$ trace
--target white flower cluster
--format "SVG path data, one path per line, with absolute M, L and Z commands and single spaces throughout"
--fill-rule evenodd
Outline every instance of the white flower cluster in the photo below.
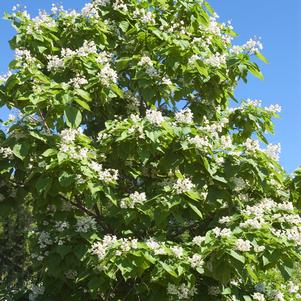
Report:
M 188 123 L 188 124 L 193 122 L 193 114 L 189 108 L 187 108 L 175 113 L 175 120 L 180 123 Z
M 106 64 L 99 73 L 98 75 L 99 75 L 101 82 L 103 86 L 108 87 L 112 84 L 110 83 L 117 83 L 118 77 L 117 72 L 113 69 L 111 68 L 110 64 Z
M 187 141 L 188 141 L 188 143 L 193 145 L 197 148 L 201 150 L 210 146 L 210 143 L 207 137 L 201 137 L 197 135 L 198 136 L 193 137 L 189 137 Z
M 86 3 L 84 7 L 82 8 L 81 12 L 82 16 L 86 17 L 86 18 L 98 20 L 100 17 L 98 10 L 95 4 L 93 3 Z
M 142 23 L 150 23 L 155 24 L 155 19 L 154 15 L 151 11 L 147 11 L 143 8 L 140 9 L 136 8 L 133 14 L 133 15 L 135 18 L 139 18 Z
M 204 264 L 204 261 L 201 255 L 197 254 L 192 255 L 194 256 L 188 258 L 188 262 L 190 263 L 191 267 L 195 269 L 198 268 L 202 268 Z
M 0 85 L 2 82 L 2 84 L 6 83 L 6 82 L 8 79 L 12 74 L 12 73 L 13 72 L 9 71 L 5 74 L 0 75 Z
M 237 250 L 243 252 L 247 252 L 251 250 L 252 246 L 250 241 L 248 240 L 239 239 L 236 241 L 235 248 Z
M 192 241 L 193 243 L 194 244 L 198 246 L 202 246 L 201 245 L 205 240 L 206 238 L 203 236 L 195 236 Z
M 115 0 L 113 4 L 113 9 L 118 10 L 125 12 L 129 11 L 128 10 L 128 8 L 126 4 L 121 0 Z
M 244 222 L 240 223 L 240 227 L 243 228 L 260 229 L 262 228 L 265 223 L 264 219 L 259 217 L 256 217 L 258 218 L 249 219 Z
M 181 258 L 184 254 L 184 249 L 182 247 L 176 246 L 174 246 L 170 248 L 171 251 L 176 258 Z
M 42 27 L 47 28 L 52 28 L 56 27 L 56 24 L 55 19 L 54 19 L 50 16 L 49 16 L 45 10 L 40 10 L 39 13 L 39 15 L 31 20 L 33 22 L 28 23 L 27 30 L 27 34 L 42 34 L 43 32 Z
M 274 160 L 279 161 L 281 151 L 281 147 L 280 143 L 276 144 L 269 144 L 264 152 L 269 156 L 274 159 Z
M 38 242 L 40 249 L 43 249 L 47 247 L 48 246 L 53 244 L 53 242 L 51 238 L 49 233 L 44 231 L 43 230 L 40 234 L 39 233 Z
M 159 243 L 152 239 L 148 239 L 150 240 L 146 241 L 146 245 L 153 251 L 155 255 L 162 255 L 166 254 L 164 243 L 162 244 Z
M 260 301 L 265 301 L 265 297 L 262 293 L 258 292 L 254 293 L 252 296 L 253 300 Z
M 15 48 L 15 59 L 24 62 L 26 62 L 26 66 L 29 63 L 33 63 L 34 61 L 34 57 L 32 56 L 30 51 L 26 49 L 17 48 L 16 50 Z
M 110 4 L 111 0 L 94 0 L 93 3 L 100 6 L 108 6 L 106 5 Z
M 86 233 L 90 230 L 96 230 L 96 221 L 93 217 L 89 216 L 80 216 L 77 220 L 75 231 L 77 232 Z
M 116 236 L 106 235 L 102 240 L 97 242 L 93 243 L 91 250 L 92 254 L 97 255 L 99 259 L 100 260 L 104 259 L 109 249 L 110 249 L 116 245 L 118 240 Z
M 146 200 L 146 195 L 144 192 L 140 193 L 136 191 L 128 196 L 130 197 L 121 201 L 120 206 L 122 208 L 130 208 L 134 209 L 137 204 L 143 204 Z
M 72 50 L 68 48 L 64 48 L 61 50 L 60 57 L 57 55 L 47 55 L 48 63 L 47 67 L 48 71 L 55 69 L 63 68 L 65 63 L 65 59 L 67 59 L 71 58 L 75 56 L 84 57 L 86 57 L 91 54 L 96 54 L 97 56 L 96 60 L 101 61 L 107 61 L 109 58 L 105 54 L 107 53 L 102 52 L 98 54 L 97 47 L 94 41 L 89 41 L 85 40 L 82 46 L 76 50 Z
M 280 105 L 276 104 L 272 105 L 271 105 L 267 107 L 265 107 L 265 110 L 270 112 L 273 113 L 280 113 L 282 108 L 281 107 Z
M 258 140 L 254 140 L 250 138 L 246 138 L 248 139 L 243 143 L 244 148 L 245 147 L 247 151 L 251 152 L 255 152 L 256 150 L 260 150 L 259 140 L 258 142 Z
M 169 86 L 173 84 L 170 78 L 166 76 L 165 75 L 162 79 L 162 84 L 165 85 Z
M 245 43 L 245 44 L 240 46 L 236 45 L 232 46 L 232 47 L 230 50 L 230 52 L 237 55 L 238 54 L 242 53 L 255 54 L 256 52 L 260 52 L 263 48 L 263 47 L 262 43 L 258 40 L 250 39 L 250 40 Z
M 137 65 L 145 68 L 145 73 L 149 75 L 151 77 L 156 77 L 158 76 L 158 72 L 155 67 L 154 68 L 153 62 L 150 57 L 146 56 L 143 56 L 137 64 Z
M 226 64 L 226 56 L 225 54 L 217 53 L 208 57 L 203 60 L 204 63 L 216 68 L 218 68 L 225 64 Z
M 87 79 L 85 77 L 78 75 L 77 76 L 69 80 L 68 84 L 73 86 L 73 87 L 78 89 L 82 86 L 88 83 Z
M 220 288 L 217 286 L 210 286 L 208 289 L 208 294 L 212 296 L 218 296 L 221 292 Z
M 288 240 L 293 241 L 299 246 L 301 246 L 301 227 L 299 226 L 295 226 L 289 229 L 279 230 L 275 229 L 271 229 L 271 231 L 276 237 L 281 238 L 285 238 Z
M 261 107 L 262 104 L 262 100 L 254 99 L 256 100 L 247 99 L 242 105 L 242 107 L 252 106 L 255 107 Z
M 159 125 L 163 122 L 164 122 L 164 118 L 161 112 L 156 110 L 150 109 L 149 108 L 146 112 L 146 117 L 145 117 L 150 123 L 154 124 Z
M 118 180 L 118 170 L 112 169 L 103 169 L 102 164 L 100 164 L 94 161 L 92 161 L 89 165 L 89 166 L 93 171 L 97 173 L 98 177 L 99 180 L 104 182 L 106 183 L 110 183 L 114 182 Z
M 67 229 L 69 228 L 69 223 L 65 221 L 56 221 L 55 226 L 55 227 L 58 232 L 62 232 Z
M 41 283 L 37 285 L 33 285 L 31 289 L 31 293 L 29 295 L 29 301 L 34 301 L 40 296 L 44 294 L 45 290 L 45 289 L 42 283 Z
M 13 158 L 13 151 L 8 147 L 0 147 L 0 156 L 1 154 L 3 158 Z
M 81 134 L 81 130 L 79 129 L 65 129 L 60 132 L 61 143 L 64 144 L 69 144 L 73 143 L 78 135 Z
M 196 287 L 191 287 L 183 283 L 180 285 L 179 286 L 169 283 L 167 289 L 167 294 L 172 296 L 176 296 L 178 300 L 192 299 L 191 298 L 198 293 Z
M 130 250 L 134 250 L 138 248 L 138 241 L 137 239 L 127 238 L 117 239 L 117 237 L 116 236 L 106 235 L 102 240 L 97 242 L 93 243 L 91 250 L 92 254 L 97 255 L 100 260 L 104 259 L 110 249 L 115 248 L 117 249 L 116 254 L 118 256 L 119 256 L 124 252 L 129 252 Z
M 218 227 L 214 227 L 216 228 L 212 229 L 212 231 L 216 237 L 229 237 L 233 234 L 232 233 L 231 229 L 226 228 L 222 229 Z
M 195 186 L 191 181 L 191 180 L 187 178 L 182 178 L 184 179 L 177 179 L 176 183 L 174 183 L 173 188 L 173 190 L 177 193 L 175 194 L 180 194 L 188 192 L 192 190 Z

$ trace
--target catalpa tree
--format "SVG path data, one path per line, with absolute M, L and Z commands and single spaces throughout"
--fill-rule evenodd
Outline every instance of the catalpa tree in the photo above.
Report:
M 52 301 L 57 300 L 79 301 L 84 300 L 213 300 L 258 300 L 296 300 L 300 298 L 298 286 L 291 281 L 281 286 L 266 283 L 266 274 L 272 269 L 281 273 L 288 280 L 294 263 L 300 260 L 301 231 L 298 202 L 300 198 L 300 181 L 290 179 L 277 162 L 280 146 L 269 144 L 264 134 L 273 132 L 273 119 L 280 111 L 278 104 L 263 108 L 258 100 L 245 100 L 231 108 L 230 102 L 234 97 L 234 90 L 240 80 L 247 81 L 248 73 L 263 78 L 253 56 L 266 61 L 260 51 L 262 47 L 260 41 L 252 39 L 240 46 L 231 43 L 235 35 L 231 25 L 218 22 L 218 17 L 206 1 L 186 0 L 96 0 L 85 5 L 81 11 L 68 11 L 53 5 L 50 15 L 43 11 L 34 19 L 18 8 L 6 17 L 12 22 L 18 33 L 9 43 L 15 51 L 15 58 L 10 64 L 11 73 L 1 79 L 0 104 L 20 113 L 2 124 L 8 128 L 1 136 L 1 213 L 6 216 L 17 204 L 27 202 L 32 208 L 33 228 L 29 234 L 30 258 L 34 272 L 31 283 L 14 300 Z

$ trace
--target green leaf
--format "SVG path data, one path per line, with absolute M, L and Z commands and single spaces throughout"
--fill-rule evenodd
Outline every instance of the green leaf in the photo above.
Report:
M 79 96 L 83 99 L 88 102 L 92 101 L 90 94 L 84 90 L 80 89 L 76 89 L 75 92 L 75 94 Z
M 52 148 L 48 149 L 42 153 L 42 156 L 47 157 L 52 156 L 57 154 L 57 150 L 55 149 L 50 149 Z
M 159 262 L 165 271 L 171 275 L 176 278 L 178 278 L 178 276 L 174 270 L 171 266 L 161 261 L 159 261 Z
M 71 246 L 63 245 L 58 245 L 56 249 L 56 252 L 60 255 L 62 259 L 72 250 L 72 247 Z
M 203 215 L 198 208 L 194 205 L 190 203 L 188 203 L 188 204 L 193 211 L 202 219 L 203 219 Z
M 80 106 L 89 111 L 91 111 L 90 106 L 84 101 L 80 99 L 75 97 L 74 99 L 76 103 L 77 102 Z
M 126 32 L 129 26 L 129 23 L 126 21 L 121 21 L 119 24 L 119 28 L 124 32 Z
M 52 184 L 52 179 L 48 177 L 40 177 L 37 181 L 35 185 L 35 187 L 38 193 L 41 194 L 48 191 Z
M 18 143 L 14 145 L 13 150 L 14 155 L 22 160 L 28 155 L 29 148 L 29 144 L 25 142 L 21 142 L 23 143 Z
M 82 119 L 82 116 L 80 112 L 77 108 L 73 107 L 69 106 L 71 107 L 67 107 L 64 112 L 64 117 L 65 115 L 67 125 L 70 127 L 74 128 L 78 128 L 81 123 Z
M 229 255 L 242 263 L 245 263 L 245 257 L 239 254 L 235 251 L 234 250 L 230 250 L 228 253 Z
M 267 59 L 266 59 L 262 53 L 258 52 L 255 53 L 258 58 L 262 61 L 267 64 L 269 63 Z
M 65 170 L 59 177 L 59 183 L 60 183 L 62 187 L 69 187 L 74 181 L 74 175 L 68 174 Z
M 264 79 L 264 77 L 262 73 L 260 72 L 259 68 L 258 68 L 253 65 L 249 65 L 249 68 L 248 68 L 251 73 L 256 77 L 262 80 Z

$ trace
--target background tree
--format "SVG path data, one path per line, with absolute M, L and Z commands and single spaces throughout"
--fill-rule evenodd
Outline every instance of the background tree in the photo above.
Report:
M 230 24 L 221 24 L 207 1 L 133 0 L 96 0 L 85 5 L 81 12 L 69 11 L 53 6 L 51 15 L 43 11 L 33 19 L 23 10 L 8 15 L 18 33 L 10 43 L 17 55 L 10 65 L 12 72 L 3 79 L 0 92 L 1 105 L 20 111 L 20 116 L 12 120 L 7 134 L 3 133 L 1 145 L 1 176 L 4 186 L 0 204 L 2 213 L 27 201 L 32 208 L 33 230 L 29 232 L 30 256 L 34 273 L 31 284 L 13 300 L 245 300 L 290 300 L 300 298 L 298 286 L 291 281 L 286 284 L 266 283 L 270 271 L 279 271 L 284 279 L 289 279 L 294 262 L 300 261 L 301 221 L 299 215 L 300 187 L 297 176 L 292 181 L 277 162 L 280 146 L 268 144 L 264 134 L 273 131 L 272 117 L 276 117 L 280 110 L 278 104 L 262 108 L 260 101 L 244 100 L 239 106 L 229 107 L 239 80 L 247 81 L 249 72 L 262 79 L 259 67 L 250 59 L 254 55 L 264 61 L 261 42 L 253 39 L 240 46 L 231 44 L 235 34 Z

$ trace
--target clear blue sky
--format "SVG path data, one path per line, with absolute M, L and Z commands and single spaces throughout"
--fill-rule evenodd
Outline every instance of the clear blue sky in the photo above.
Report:
M 209 0 L 223 21 L 231 20 L 235 30 L 239 33 L 239 37 L 235 39 L 235 44 L 242 44 L 250 38 L 256 36 L 261 38 L 264 45 L 264 54 L 270 62 L 268 65 L 260 64 L 266 79 L 261 81 L 250 76 L 248 85 L 240 84 L 236 92 L 238 98 L 262 99 L 264 105 L 279 103 L 282 107 L 281 119 L 276 121 L 276 134 L 269 139 L 273 143 L 281 142 L 282 150 L 280 162 L 288 172 L 292 172 L 296 167 L 301 165 L 301 44 L 301 0 L 295 0 L 280 1 L 275 0 Z M 0 20 L 0 73 L 6 72 L 8 63 L 12 58 L 12 53 L 9 48 L 7 41 L 13 36 L 14 32 L 8 21 Z M 6 11 L 10 11 L 13 5 L 20 3 L 27 6 L 30 13 L 35 16 L 39 8 L 49 10 L 53 1 L 43 0 L 16 1 L 12 0 L 0 0 L 0 16 Z M 82 0 L 61 0 L 65 8 L 80 8 L 88 1 Z M 5 116 L 8 112 L 0 108 L 0 117 Z

